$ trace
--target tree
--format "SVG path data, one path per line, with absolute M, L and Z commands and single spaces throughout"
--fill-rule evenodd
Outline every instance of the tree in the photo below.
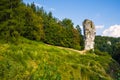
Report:
M 52 13 L 53 12 L 49 12 L 48 14 L 48 18 L 49 20 L 53 18 Z
M 0 18 L 0 22 L 3 22 L 9 19 L 13 18 L 13 13 L 14 9 L 18 7 L 21 3 L 21 0 L 14 0 L 16 1 L 12 0 L 1 0 L 0 3 L 1 7 L 0 5 L 0 14 L 1 12 Z
M 16 18 L 15 14 L 16 10 L 20 5 L 21 4 L 21 0 L 15 0 L 17 1 L 11 0 L 1 0 L 0 3 L 1 7 L 0 5 L 0 11 L 1 9 L 0 14 L 1 12 L 0 19 L 0 25 L 1 23 L 0 28 L 0 37 L 1 37 L 6 40 L 8 41 L 9 40 L 14 39 L 14 40 L 16 39 L 14 38 L 19 36 L 18 30 L 17 32 L 16 27 L 17 27 L 19 22 L 18 21 Z
M 66 18 L 61 21 L 63 22 L 61 22 L 63 27 L 67 28 L 71 29 L 69 28 L 73 28 L 73 25 L 72 20 Z
M 74 29 L 72 30 L 73 34 L 73 48 L 81 50 L 79 49 L 81 49 L 80 42 L 80 35 L 78 31 L 79 30 Z
M 81 29 L 79 25 L 77 25 L 76 28 L 78 31 L 81 36 L 82 34 Z
M 80 43 L 81 49 L 84 49 L 84 40 L 81 29 L 79 25 L 77 25 L 76 28 L 79 33 L 80 39 Z
M 27 38 L 29 39 L 36 40 L 40 40 L 44 38 L 43 25 L 42 21 L 43 21 L 41 17 L 36 14 L 31 8 L 27 7 L 28 8 L 24 9 L 24 16 L 25 24 L 23 29 L 24 31 L 22 35 Z
M 114 52 L 113 57 L 120 65 L 120 42 L 117 42 L 114 47 Z
M 35 2 L 31 3 L 30 7 L 32 8 L 33 12 L 36 12 L 36 7 L 34 3 Z
M 114 59 L 119 63 L 120 63 L 119 56 L 120 58 L 120 52 L 119 54 L 120 50 L 120 44 L 119 40 L 120 42 L 120 38 L 108 37 L 102 36 L 104 37 L 100 36 L 96 36 L 95 41 L 95 49 L 98 49 L 103 52 L 108 52 L 113 58 Z M 108 43 L 109 41 L 110 43 L 111 44 Z

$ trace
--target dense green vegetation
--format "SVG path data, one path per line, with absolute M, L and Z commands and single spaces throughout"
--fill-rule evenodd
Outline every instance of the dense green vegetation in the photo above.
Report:
M 85 56 L 79 52 L 65 48 L 60 48 L 55 46 L 60 46 L 81 50 L 85 47 L 84 46 L 83 36 L 81 34 L 81 29 L 79 25 L 75 27 L 71 19 L 66 18 L 60 21 L 60 20 L 54 17 L 53 16 L 51 12 L 47 12 L 42 8 L 36 7 L 34 3 L 25 5 L 21 0 L 1 0 L 0 3 L 0 57 L 0 80 L 120 80 L 120 68 L 119 64 L 115 61 L 116 59 L 119 63 L 120 61 L 119 57 L 120 53 L 120 45 L 119 38 L 114 40 L 112 39 L 114 38 L 96 37 L 96 39 L 95 52 L 91 51 L 86 52 Z M 107 40 L 113 41 L 112 45 L 109 43 L 107 43 Z M 109 53 L 101 52 L 99 51 L 105 51 Z M 111 53 L 112 57 L 109 55 Z M 111 59 L 113 57 L 115 60 Z M 47 45 L 50 44 L 52 45 Z
M 6 42 L 19 42 L 18 39 L 21 35 L 22 36 L 29 39 L 38 41 L 42 41 L 42 42 L 50 44 L 55 45 L 61 46 L 68 47 L 76 49 L 83 49 L 83 39 L 81 35 L 81 30 L 79 25 L 76 26 L 76 28 L 74 28 L 72 20 L 66 18 L 61 21 L 54 17 L 53 16 L 51 12 L 47 13 L 43 8 L 44 7 L 38 8 L 40 7 L 36 7 L 34 3 L 25 5 L 21 0 L 12 1 L 10 0 L 3 0 L 1 1 L 0 2 L 1 6 L 0 7 L 0 27 L 0 38 L 2 38 L 6 40 Z
M 120 62 L 120 38 L 107 37 L 103 36 L 104 37 L 100 36 L 96 36 L 95 43 L 95 48 L 98 49 L 103 52 L 108 52 L 119 64 Z
M 21 38 L 20 42 L 22 42 L 18 45 L 9 43 L 4 43 L 2 40 L 0 43 L 0 79 L 3 80 L 111 80 L 119 78 L 120 76 L 117 76 L 119 70 L 119 66 L 108 54 L 99 52 L 100 51 L 95 51 L 95 54 L 90 52 L 86 52 L 88 53 L 85 55 L 79 53 L 71 50 L 65 49 L 61 49 L 58 47 L 53 46 L 49 45 L 39 42 L 29 40 L 22 38 Z

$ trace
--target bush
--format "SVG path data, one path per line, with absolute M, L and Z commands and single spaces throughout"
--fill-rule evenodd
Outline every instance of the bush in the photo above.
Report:
M 96 49 L 95 48 L 94 52 L 96 55 L 103 56 L 107 56 L 109 54 L 106 52 L 101 52 L 100 50 Z

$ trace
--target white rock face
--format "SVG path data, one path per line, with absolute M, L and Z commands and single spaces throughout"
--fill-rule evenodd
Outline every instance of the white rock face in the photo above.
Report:
M 83 23 L 84 36 L 85 42 L 85 48 L 83 49 L 88 50 L 89 50 L 93 49 L 94 51 L 94 41 L 96 32 L 94 24 L 91 20 L 85 19 Z

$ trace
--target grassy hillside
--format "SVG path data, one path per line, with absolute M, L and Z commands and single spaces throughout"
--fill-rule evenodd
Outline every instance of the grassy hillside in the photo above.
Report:
M 111 80 L 115 79 L 118 73 L 117 71 L 119 70 L 117 63 L 112 59 L 109 55 L 98 52 L 96 52 L 96 54 L 88 52 L 87 53 L 86 55 L 81 54 L 75 51 L 64 48 L 59 48 L 54 46 L 50 46 L 46 44 L 39 42 L 32 41 L 22 38 L 19 44 L 6 43 L 2 41 L 0 41 L 0 80 Z

